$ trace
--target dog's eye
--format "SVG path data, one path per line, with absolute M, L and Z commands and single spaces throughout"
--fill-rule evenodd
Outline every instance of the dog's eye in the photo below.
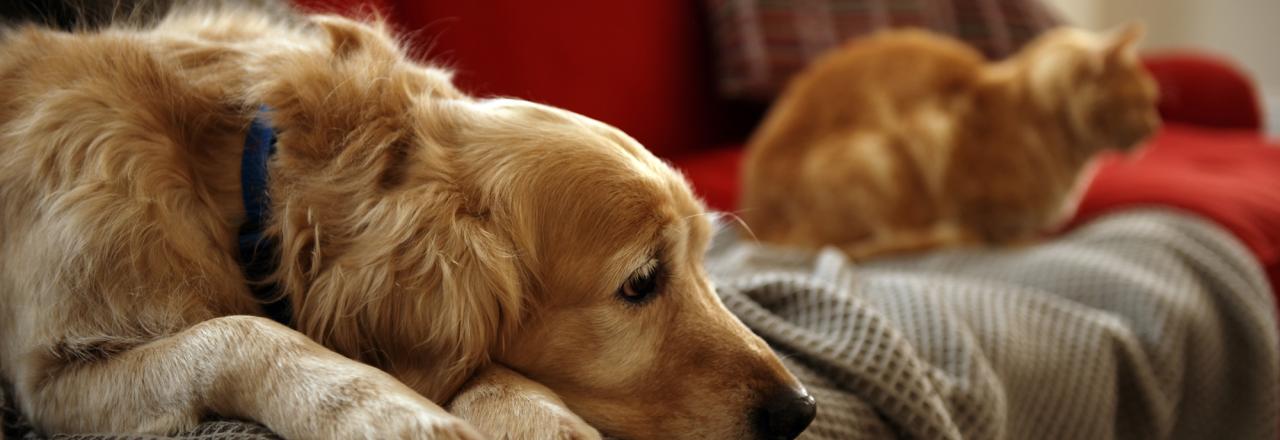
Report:
M 660 265 L 657 260 L 650 260 L 646 265 L 637 270 L 618 290 L 618 295 L 623 299 L 633 304 L 642 304 L 652 297 L 660 288 L 662 274 Z

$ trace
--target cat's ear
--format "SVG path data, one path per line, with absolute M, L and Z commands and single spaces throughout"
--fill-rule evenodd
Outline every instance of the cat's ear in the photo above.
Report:
M 1137 45 L 1146 33 L 1146 26 L 1140 22 L 1131 22 L 1111 32 L 1107 37 L 1104 52 L 1104 56 L 1108 61 L 1124 59 L 1136 55 Z

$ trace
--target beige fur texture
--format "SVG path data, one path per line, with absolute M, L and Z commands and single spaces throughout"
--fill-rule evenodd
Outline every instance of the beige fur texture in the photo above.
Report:
M 452 86 L 449 72 L 411 60 L 383 27 L 333 16 L 311 16 L 289 25 L 245 10 L 176 12 L 153 27 L 66 33 L 32 26 L 8 30 L 0 44 L 0 374 L 14 386 L 17 406 L 43 433 L 90 432 L 173 433 L 211 415 L 255 419 L 288 438 L 592 438 L 604 434 L 629 438 L 764 438 L 759 415 L 770 399 L 806 394 L 766 345 L 722 306 L 701 266 L 711 227 L 682 177 L 619 130 L 570 112 L 524 101 L 470 97 Z M 235 259 L 237 226 L 243 221 L 239 169 L 246 128 L 262 104 L 279 135 L 278 152 L 269 165 L 273 215 L 267 232 L 281 244 L 275 276 L 295 309 L 294 329 L 263 318 Z M 440 408 L 448 403 L 466 422 Z
M 1070 216 L 1079 193 L 1081 178 L 1091 158 L 1100 150 L 1130 150 L 1158 126 L 1155 82 L 1139 63 L 1135 48 L 1143 28 L 1133 26 L 1105 35 L 1064 27 L 1039 37 L 1011 59 L 991 63 L 961 41 L 917 30 L 891 31 L 854 41 L 817 60 L 792 82 L 750 141 L 744 167 L 743 218 L 762 241 L 802 247 L 838 246 L 855 259 L 959 245 L 1006 245 L 1033 240 Z

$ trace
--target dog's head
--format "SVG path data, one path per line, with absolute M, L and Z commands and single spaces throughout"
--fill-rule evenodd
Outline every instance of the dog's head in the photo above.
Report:
M 522 288 L 532 296 L 518 332 L 496 355 L 497 360 L 543 383 L 562 396 L 573 410 L 604 432 L 632 438 L 771 438 L 799 433 L 813 416 L 813 402 L 765 344 L 729 313 L 720 302 L 701 264 L 711 231 L 702 205 L 695 199 L 682 177 L 625 134 L 601 123 L 557 109 L 516 100 L 490 100 L 469 105 L 478 122 L 462 132 L 473 164 L 502 164 L 483 167 L 476 184 L 512 211 L 501 213 L 517 254 Z
M 557 392 L 572 410 L 606 434 L 629 438 L 793 438 L 814 416 L 814 401 L 764 343 L 722 305 L 701 264 L 711 230 L 703 208 L 680 175 L 619 130 L 570 112 L 519 100 L 470 98 L 450 86 L 446 74 L 408 62 L 384 34 L 363 25 L 336 18 L 316 19 L 331 41 L 325 58 L 290 52 L 267 64 L 283 70 L 258 93 L 276 110 L 273 119 L 280 133 L 280 151 L 272 172 L 283 264 L 278 275 L 293 298 L 299 328 L 343 354 L 378 364 L 436 401 L 445 401 L 478 366 L 499 361 Z

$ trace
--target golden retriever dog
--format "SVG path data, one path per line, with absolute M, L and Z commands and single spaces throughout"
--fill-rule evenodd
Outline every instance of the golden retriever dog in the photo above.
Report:
M 289 23 L 244 10 L 174 13 L 153 26 L 70 33 L 29 26 L 8 30 L 0 45 L 0 368 L 22 413 L 43 433 L 94 432 L 173 433 L 211 416 L 256 420 L 287 438 L 594 438 L 795 438 L 815 415 L 815 401 L 765 344 L 722 306 L 700 263 L 712 228 L 683 178 L 625 134 L 605 124 L 559 109 L 512 99 L 479 99 L 458 91 L 445 71 L 412 61 L 383 27 L 332 16 L 311 16 Z M 274 249 L 269 281 L 292 306 L 291 326 L 268 319 L 238 256 L 238 232 L 249 216 L 242 193 L 246 138 L 257 117 L 274 131 L 276 151 L 265 164 L 270 213 L 261 227 Z

